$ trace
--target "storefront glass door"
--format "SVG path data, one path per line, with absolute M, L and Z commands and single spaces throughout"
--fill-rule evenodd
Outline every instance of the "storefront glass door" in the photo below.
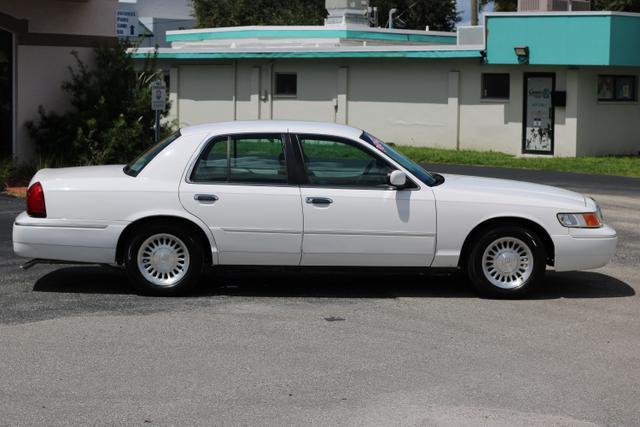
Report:
M 554 146 L 554 111 L 552 95 L 555 89 L 555 74 L 551 73 L 525 73 L 524 78 L 524 106 L 523 129 L 523 153 L 548 154 L 553 154 Z

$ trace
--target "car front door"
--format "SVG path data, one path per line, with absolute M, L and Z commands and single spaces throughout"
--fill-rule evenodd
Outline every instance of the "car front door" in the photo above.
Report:
M 286 136 L 281 134 L 241 134 L 215 137 L 206 144 L 185 180 L 180 184 L 180 199 L 185 209 L 198 217 L 208 225 L 215 239 L 220 264 L 269 265 L 298 265 L 301 257 L 302 225 L 302 212 L 299 186 L 289 184 Z
M 435 199 L 429 186 L 412 180 L 405 189 L 395 189 L 389 185 L 388 176 L 396 167 L 373 148 L 352 140 L 327 136 L 298 134 L 296 146 L 305 166 L 306 178 L 301 186 L 301 195 L 304 217 L 304 227 L 301 265 L 388 266 L 429 266 L 434 257 L 436 232 Z

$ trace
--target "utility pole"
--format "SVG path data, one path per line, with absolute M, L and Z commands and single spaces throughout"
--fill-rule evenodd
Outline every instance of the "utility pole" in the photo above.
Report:
M 470 0 L 471 17 L 470 22 L 472 26 L 477 26 L 478 24 L 478 0 Z

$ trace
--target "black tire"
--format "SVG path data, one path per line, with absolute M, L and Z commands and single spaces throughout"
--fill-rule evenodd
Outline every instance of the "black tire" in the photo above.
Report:
M 142 294 L 160 296 L 175 296 L 182 295 L 195 288 L 198 284 L 202 275 L 204 266 L 204 249 L 200 240 L 189 228 L 176 224 L 166 224 L 156 223 L 138 228 L 129 239 L 125 251 L 125 268 L 131 284 Z M 175 283 L 160 285 L 147 279 L 139 266 L 138 257 L 142 244 L 155 236 L 161 235 L 176 238 L 184 245 L 182 255 L 185 251 L 188 258 L 187 267 L 180 272 L 180 277 L 176 279 Z
M 493 298 L 519 298 L 528 294 L 542 282 L 546 269 L 546 252 L 543 243 L 537 234 L 526 228 L 515 225 L 506 225 L 487 230 L 478 236 L 467 258 L 466 268 L 468 277 L 474 286 L 482 296 Z M 499 272 L 493 272 L 491 266 L 483 270 L 483 257 L 489 246 L 499 242 L 508 242 L 512 239 L 516 239 L 527 246 L 532 256 L 533 265 L 528 273 L 523 273 L 522 277 L 513 281 L 521 279 L 521 283 L 508 288 L 505 286 L 512 286 L 506 283 L 499 286 L 494 283 L 505 276 Z M 529 258 L 525 248 L 521 248 L 525 258 Z M 496 274 L 491 281 L 491 273 Z M 515 265 L 523 266 L 516 261 Z M 491 265 L 490 261 L 486 264 Z

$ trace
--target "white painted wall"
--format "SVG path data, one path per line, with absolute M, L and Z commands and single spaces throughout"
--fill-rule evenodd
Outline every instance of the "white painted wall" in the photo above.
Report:
M 177 106 L 181 124 L 237 119 L 289 119 L 338 122 L 362 128 L 387 141 L 407 145 L 498 151 L 516 155 L 522 155 L 523 77 L 525 72 L 554 72 L 556 76 L 556 90 L 567 90 L 567 106 L 555 109 L 555 156 L 637 152 L 640 139 L 640 105 L 636 103 L 617 105 L 598 103 L 596 99 L 597 70 L 523 66 L 486 66 L 475 60 L 308 60 L 240 61 L 214 65 L 189 65 L 180 67 L 180 92 Z M 510 100 L 481 100 L 481 76 L 483 72 L 506 72 L 510 74 Z M 274 72 L 296 72 L 298 76 L 298 94 L 294 97 L 272 96 Z M 235 89 L 233 83 L 234 68 L 236 79 Z M 617 70 L 605 69 L 609 74 Z M 618 70 L 627 74 L 630 70 Z
M 179 83 L 178 88 L 179 97 L 178 106 L 178 115 L 180 127 L 218 121 L 225 121 L 234 120 L 234 70 L 231 64 L 225 65 L 192 65 L 180 66 L 178 72 Z
M 92 49 L 83 47 L 43 46 L 15 44 L 15 117 L 14 156 L 21 161 L 32 161 L 35 148 L 24 125 L 28 121 L 39 120 L 38 109 L 41 104 L 47 111 L 63 112 L 69 105 L 68 95 L 61 90 L 61 84 L 70 78 L 68 66 L 75 67 L 77 61 L 69 54 L 74 49 L 85 62 L 90 64 Z M 0 12 L 18 19 L 28 20 L 28 29 L 30 33 L 115 37 L 115 12 L 118 0 L 64 1 L 38 0 L 0 1 Z
M 513 72 L 513 67 L 484 67 L 480 68 L 479 64 L 466 64 L 460 68 L 461 76 L 460 127 L 460 149 L 491 150 L 514 154 L 519 154 L 521 150 L 522 120 L 522 72 Z M 510 100 L 481 100 L 481 72 L 492 73 L 510 72 Z
M 39 121 L 38 109 L 41 104 L 48 111 L 64 112 L 69 106 L 69 97 L 61 88 L 62 82 L 70 79 L 68 67 L 76 68 L 76 60 L 71 54 L 72 49 L 77 51 L 81 59 L 86 63 L 91 63 L 93 52 L 92 48 L 81 48 L 41 46 L 29 46 L 21 45 L 17 47 L 16 94 L 17 117 L 16 136 L 16 143 L 14 155 L 20 161 L 27 161 L 33 158 L 35 148 L 34 143 L 29 136 L 25 125 L 26 121 Z
M 115 13 L 117 0 L 64 1 L 38 0 L 5 0 L 0 3 L 0 12 L 5 13 L 19 19 L 27 19 L 29 23 L 29 31 L 33 33 L 48 33 L 71 34 L 103 36 L 115 36 Z
M 241 63 L 237 64 L 236 99 L 236 112 L 238 120 L 255 120 L 260 119 L 260 93 L 262 68 L 259 64 L 251 63 Z
M 349 64 L 348 124 L 364 128 L 383 140 L 400 144 L 449 148 L 455 148 L 457 120 L 455 116 L 450 114 L 448 78 L 453 64 L 442 61 L 399 60 L 387 60 L 383 61 L 354 61 Z
M 491 150 L 521 156 L 522 146 L 523 92 L 524 72 L 552 72 L 556 74 L 556 90 L 567 90 L 567 72 L 564 68 L 496 66 L 476 64 L 467 64 L 462 70 L 462 80 L 460 118 L 460 149 Z M 555 136 L 554 151 L 556 156 L 575 156 L 576 93 L 573 89 L 567 93 L 567 107 L 555 107 Z M 489 100 L 481 98 L 481 73 L 510 73 L 510 100 Z
M 585 68 L 578 70 L 578 84 L 579 98 L 577 136 L 579 142 L 577 152 L 578 156 L 612 154 L 638 154 L 640 150 L 640 104 L 636 102 L 601 102 L 597 100 L 597 79 L 599 74 L 636 75 L 636 85 L 640 84 L 640 68 L 602 68 Z
M 310 120 L 328 122 L 335 122 L 336 116 L 335 105 L 337 101 L 338 69 L 338 64 L 334 62 L 326 62 L 312 61 L 296 62 L 278 61 L 273 64 L 273 74 L 280 72 L 296 72 L 298 79 L 297 87 L 298 93 L 296 97 L 279 96 L 272 93 L 272 119 Z

